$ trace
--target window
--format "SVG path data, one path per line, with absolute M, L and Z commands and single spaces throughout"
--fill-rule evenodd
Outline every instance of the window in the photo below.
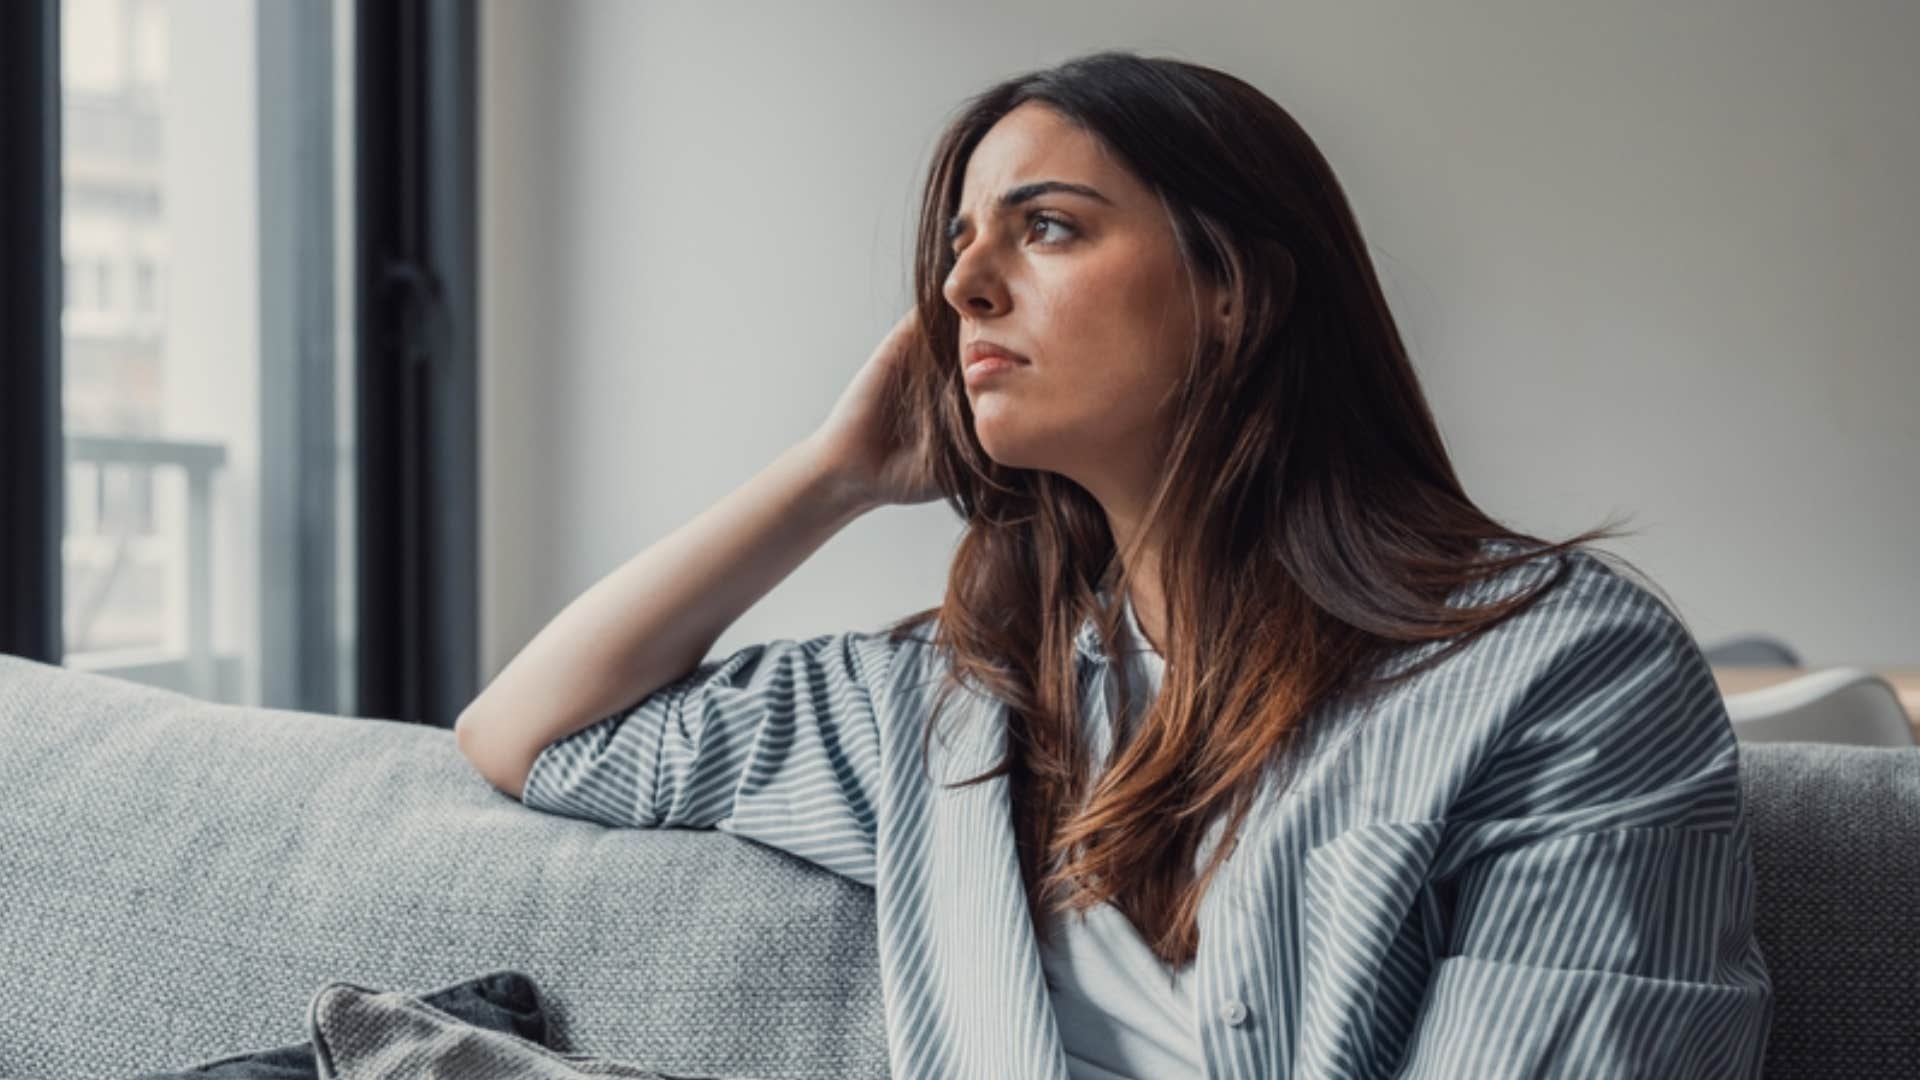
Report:
M 69 287 L 63 415 L 69 512 L 62 553 L 65 664 L 161 685 L 211 700 L 324 709 L 351 709 L 352 590 L 338 587 L 348 560 L 354 434 L 350 416 L 352 355 L 351 309 L 334 305 L 351 265 L 351 185 L 334 183 L 336 159 L 351 158 L 351 3 L 173 2 L 166 0 L 61 0 L 62 221 Z M 163 318 L 158 289 L 163 272 L 175 293 Z M 316 395 L 309 379 L 317 360 L 326 392 Z M 300 493 L 318 489 L 337 496 L 301 502 Z
M 0 334 L 14 349 L 0 373 L 0 500 L 15 511 L 0 537 L 0 651 L 167 686 L 217 700 L 449 725 L 478 689 L 473 119 L 476 13 L 468 6 L 412 0 L 22 0 L 0 4 L 0 138 L 12 155 L 0 179 Z

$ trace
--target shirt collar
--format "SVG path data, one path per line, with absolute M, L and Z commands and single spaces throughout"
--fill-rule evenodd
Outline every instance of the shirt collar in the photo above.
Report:
M 1076 650 L 1079 656 L 1098 663 L 1107 663 L 1112 659 L 1101 646 L 1095 616 L 1090 614 L 1083 621 L 1075 637 Z M 1137 618 L 1128 599 L 1126 610 L 1126 630 L 1136 645 L 1131 654 L 1140 657 L 1146 665 L 1156 671 L 1160 671 L 1165 659 L 1152 650 L 1138 628 Z M 1515 541 L 1495 540 L 1486 542 L 1484 547 L 1493 554 L 1503 556 L 1520 549 L 1521 545 Z M 1107 603 L 1112 590 L 1102 588 L 1095 592 L 1101 604 Z
M 1083 621 L 1075 637 L 1076 651 L 1081 658 L 1100 663 L 1106 662 L 1108 658 L 1099 641 L 1095 616 L 1089 615 Z
M 1083 658 L 1099 663 L 1108 663 L 1112 658 L 1101 645 L 1095 614 L 1089 614 L 1082 622 L 1075 636 L 1076 653 Z M 1151 661 L 1160 658 L 1147 643 L 1140 629 L 1129 599 L 1125 608 L 1125 620 L 1123 627 L 1132 644 L 1131 654 Z M 1102 603 L 1107 603 L 1110 593 L 1106 590 L 1100 590 L 1097 595 Z

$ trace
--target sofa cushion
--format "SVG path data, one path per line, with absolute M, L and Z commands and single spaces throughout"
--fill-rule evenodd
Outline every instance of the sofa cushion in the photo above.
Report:
M 8 1007 L 0 1010 L 0 1075 L 45 1078 L 132 1074 L 302 1041 L 309 1000 L 336 980 L 377 987 L 432 987 L 501 968 L 522 971 L 541 988 L 557 1050 L 648 1063 L 665 1071 L 787 1077 L 887 1076 L 872 891 L 782 852 L 716 831 L 620 830 L 530 810 L 487 784 L 459 752 L 450 731 L 384 720 L 211 704 L 172 692 L 0 655 L 0 969 L 10 974 Z
M 1756 935 L 1775 985 L 1775 1010 L 1765 1057 L 1766 1076 L 1845 1080 L 1913 1077 L 1920 1059 L 1920 748 L 1878 748 L 1806 743 L 1751 743 L 1741 745 L 1742 784 L 1755 841 Z

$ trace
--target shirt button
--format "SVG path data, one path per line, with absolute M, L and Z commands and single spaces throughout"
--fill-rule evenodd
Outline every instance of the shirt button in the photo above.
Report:
M 1239 1026 L 1244 1022 L 1247 1016 L 1247 1010 L 1244 1004 L 1237 1000 L 1230 1000 L 1220 1007 L 1219 1015 L 1228 1025 Z

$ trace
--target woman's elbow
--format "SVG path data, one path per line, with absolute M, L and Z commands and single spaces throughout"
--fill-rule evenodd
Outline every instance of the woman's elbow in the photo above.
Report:
M 456 720 L 454 731 L 457 746 L 482 777 L 495 787 L 516 800 L 521 800 L 528 774 L 537 751 L 531 753 L 514 741 L 501 738 L 497 725 L 492 725 L 470 705 Z

